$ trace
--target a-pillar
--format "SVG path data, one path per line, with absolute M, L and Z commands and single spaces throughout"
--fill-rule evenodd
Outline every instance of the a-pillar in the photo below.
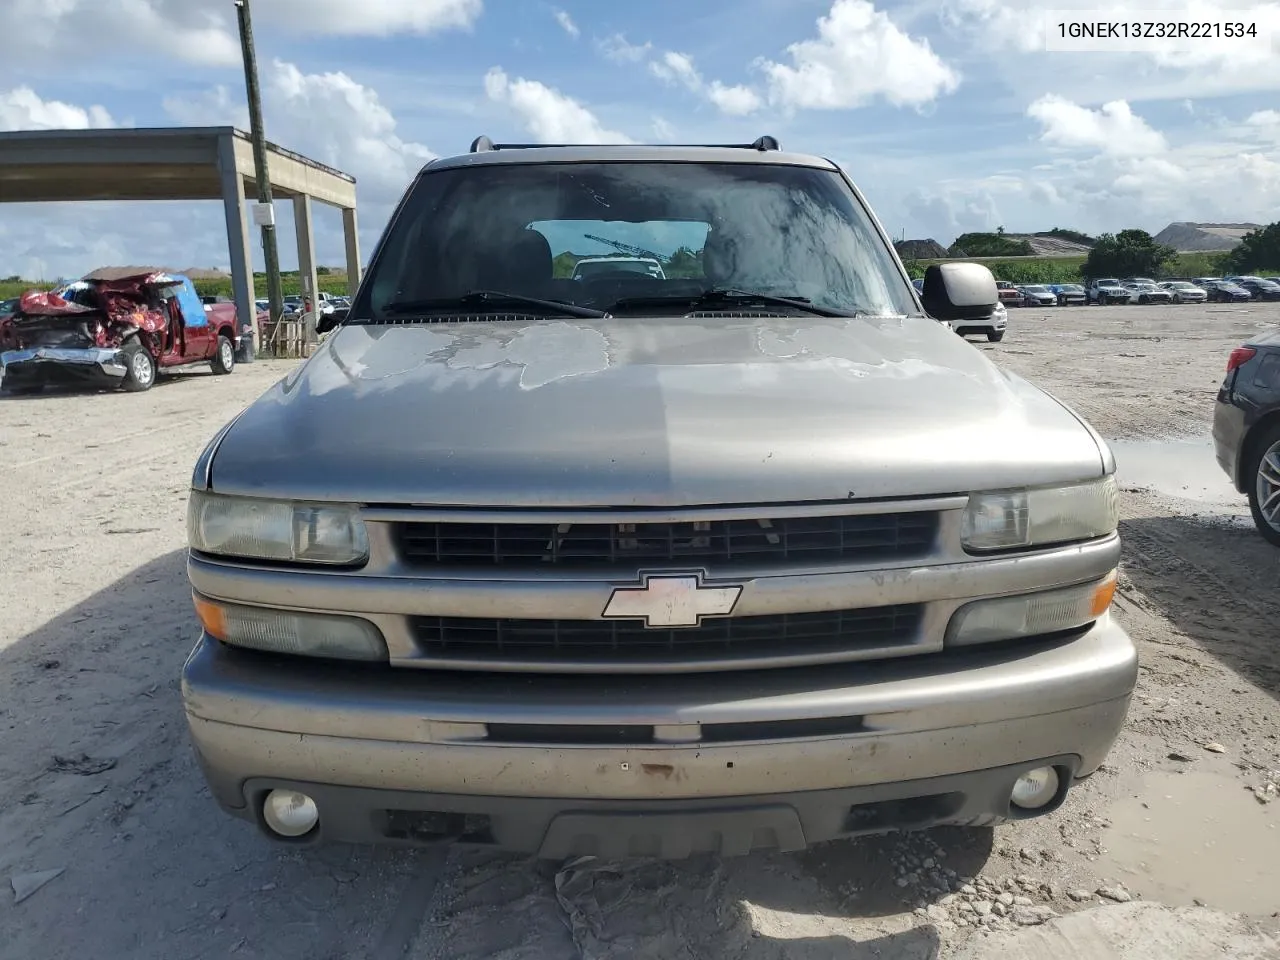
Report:
M 315 259 L 314 234 L 312 216 L 312 204 L 310 195 L 300 194 L 293 197 L 295 223 L 297 238 L 299 273 L 304 298 L 311 302 L 311 311 L 309 317 L 304 317 L 305 331 L 305 341 L 310 344 L 316 340 L 315 326 L 320 307 L 318 283 Z
M 348 293 L 354 298 L 362 276 L 358 230 L 357 213 L 355 208 L 342 208 L 345 247 L 346 267 L 348 279 Z
M 255 344 L 258 340 L 257 318 L 249 227 L 246 214 L 244 182 L 237 166 L 232 136 L 219 137 L 217 160 L 220 178 L 229 249 L 233 291 L 241 337 L 235 360 L 241 363 L 252 363 L 255 358 Z

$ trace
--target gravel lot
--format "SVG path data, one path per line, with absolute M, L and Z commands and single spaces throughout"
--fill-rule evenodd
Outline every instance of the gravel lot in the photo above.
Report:
M 1205 439 L 1227 352 L 1253 331 L 1280 323 L 1280 303 L 1246 306 L 1015 309 L 1004 343 L 973 345 L 1073 405 L 1116 445 L 1124 494 L 1125 565 L 1117 608 L 1142 650 L 1142 677 L 1127 729 L 1108 763 L 1052 817 L 983 831 L 945 831 L 822 846 L 805 853 L 686 863 L 538 864 L 466 850 L 406 852 L 338 847 L 307 853 L 281 849 L 221 814 L 206 793 L 186 742 L 176 678 L 195 635 L 183 559 L 186 490 L 195 456 L 214 431 L 289 369 L 287 362 L 260 362 L 222 378 L 199 372 L 164 380 L 151 393 L 0 398 L 0 522 L 10 533 L 0 544 L 0 874 L 21 890 L 41 871 L 64 871 L 25 899 L 0 897 L 0 958 L 372 957 L 463 958 L 934 958 L 983 938 L 974 931 L 1033 924 L 1103 902 L 1140 898 L 1178 906 L 1202 903 L 1278 927 L 1280 846 L 1280 556 L 1242 520 L 1248 507 L 1219 474 Z

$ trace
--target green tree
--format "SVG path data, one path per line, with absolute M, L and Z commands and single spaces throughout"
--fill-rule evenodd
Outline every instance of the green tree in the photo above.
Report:
M 1039 237 L 1052 237 L 1080 244 L 1084 246 L 1091 246 L 1096 240 L 1089 235 L 1072 229 L 1056 227 L 1033 235 Z
M 1137 229 L 1127 229 L 1115 234 L 1102 234 L 1091 249 L 1081 270 L 1083 276 L 1091 278 L 1114 276 L 1120 277 L 1135 276 L 1161 276 L 1165 271 L 1167 265 L 1176 259 L 1177 253 L 1174 248 L 1158 243 L 1145 231 Z
M 1033 251 L 1028 241 L 1005 236 L 1001 233 L 966 233 L 957 237 L 949 251 L 952 257 L 970 258 L 978 257 L 1031 256 Z
M 689 248 L 682 246 L 675 251 L 668 262 L 664 266 L 664 274 L 670 278 L 698 278 L 704 276 L 701 261 L 701 251 L 695 252 Z
M 1223 258 L 1225 268 L 1229 271 L 1240 273 L 1247 273 L 1258 270 L 1280 267 L 1280 220 L 1246 234 L 1235 248 Z
M 568 251 L 564 251 L 553 258 L 553 277 L 559 279 L 566 279 L 571 277 L 577 263 L 580 258 L 576 255 Z

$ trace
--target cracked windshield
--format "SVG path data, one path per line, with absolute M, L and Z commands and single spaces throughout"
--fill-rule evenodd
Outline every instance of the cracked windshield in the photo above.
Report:
M 616 6 L 575 0 L 0 0 L 0 484 L 0 960 L 1020 960 L 1260 960 L 1280 957 L 1280 10 L 1277 0 L 1169 1 L 1115 8 L 1034 0 L 711 0 Z

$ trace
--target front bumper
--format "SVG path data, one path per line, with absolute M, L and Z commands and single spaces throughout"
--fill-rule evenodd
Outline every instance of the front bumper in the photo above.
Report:
M 1216 460 L 1227 475 L 1238 492 L 1246 493 L 1246 484 L 1241 480 L 1240 459 L 1244 438 L 1248 430 L 1244 409 L 1230 402 L 1230 394 L 1224 387 L 1215 403 L 1212 431 Z
M 128 369 L 120 351 L 113 348 L 70 348 L 37 347 L 8 351 L 0 355 L 0 369 L 6 382 L 92 384 L 118 385 L 123 381 Z
M 1137 674 L 1136 650 L 1120 626 L 1106 616 L 1086 631 L 1067 637 L 871 663 L 705 676 L 604 677 L 520 676 L 340 666 L 244 653 L 202 636 L 183 670 L 183 695 L 191 736 L 212 791 L 224 809 L 258 822 L 262 797 L 273 787 L 294 787 L 316 798 L 321 818 L 314 840 L 414 843 L 441 832 L 545 857 L 591 854 L 679 856 L 702 850 L 739 854 L 757 846 L 788 849 L 845 836 L 933 824 L 993 822 L 1019 814 L 1008 802 L 1013 783 L 1027 768 L 1058 765 L 1065 784 L 1099 766 L 1122 727 Z

